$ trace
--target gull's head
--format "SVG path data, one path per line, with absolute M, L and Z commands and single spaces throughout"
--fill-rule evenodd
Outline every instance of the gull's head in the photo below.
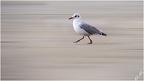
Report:
M 69 18 L 69 20 L 72 19 L 76 19 L 81 18 L 81 17 L 79 13 L 75 13 L 72 17 Z

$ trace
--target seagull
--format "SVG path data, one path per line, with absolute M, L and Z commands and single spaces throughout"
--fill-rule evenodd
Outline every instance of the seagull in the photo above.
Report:
M 79 35 L 83 35 L 81 36 L 83 37 L 78 40 L 72 43 L 76 43 L 82 40 L 83 38 L 84 40 L 84 36 L 87 36 L 90 41 L 88 44 L 92 44 L 93 43 L 90 37 L 92 35 L 97 35 L 95 34 L 106 36 L 108 35 L 104 33 L 100 30 L 82 21 L 81 17 L 79 13 L 75 13 L 72 17 L 68 18 L 70 19 L 68 20 L 73 19 L 73 27 L 76 33 L 81 34 Z

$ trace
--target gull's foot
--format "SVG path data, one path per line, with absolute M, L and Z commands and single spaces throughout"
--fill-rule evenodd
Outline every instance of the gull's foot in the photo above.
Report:
M 72 43 L 76 43 L 80 41 L 81 40 L 78 40 L 76 41 Z
M 75 43 L 80 42 L 78 41 L 74 41 L 76 42 L 72 42 Z
M 90 44 L 92 44 L 92 42 L 87 43 Z
M 82 40 L 83 38 L 84 40 L 84 35 L 82 38 L 72 43 L 76 43 Z

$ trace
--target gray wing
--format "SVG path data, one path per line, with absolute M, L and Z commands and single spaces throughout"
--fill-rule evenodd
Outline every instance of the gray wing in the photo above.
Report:
M 84 23 L 80 25 L 80 27 L 90 34 L 100 34 L 100 36 L 102 32 L 94 27 L 85 23 Z

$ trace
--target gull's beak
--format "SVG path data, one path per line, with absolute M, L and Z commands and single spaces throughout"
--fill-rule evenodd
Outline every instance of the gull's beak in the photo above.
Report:
M 74 18 L 72 17 L 70 17 L 69 20 Z

